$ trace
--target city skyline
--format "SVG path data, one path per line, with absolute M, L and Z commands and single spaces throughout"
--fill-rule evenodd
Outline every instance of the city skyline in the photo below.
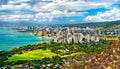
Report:
M 15 23 L 20 22 L 24 22 L 41 23 L 39 24 L 43 23 L 60 24 L 66 24 L 64 23 L 71 24 L 85 22 L 96 22 L 111 21 L 120 20 L 120 1 L 118 0 L 111 0 L 113 1 L 105 0 L 107 1 L 101 0 L 102 1 L 96 0 L 91 1 L 89 0 L 4 0 L 4 3 L 3 0 L 0 0 L 1 4 L 0 11 L 0 22 L 11 22 Z

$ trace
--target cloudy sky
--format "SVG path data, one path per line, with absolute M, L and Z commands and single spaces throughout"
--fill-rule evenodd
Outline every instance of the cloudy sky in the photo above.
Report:
M 59 24 L 68 23 L 75 23 L 88 22 L 92 22 L 109 21 L 120 20 L 120 0 L 0 0 L 0 5 L 1 3 L 0 10 L 0 21 L 11 22 L 19 22 L 24 21 L 24 22 L 47 23 L 61 23 Z

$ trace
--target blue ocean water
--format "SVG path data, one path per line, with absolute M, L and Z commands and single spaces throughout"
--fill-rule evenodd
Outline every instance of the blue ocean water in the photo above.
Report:
M 3 50 L 10 50 L 14 48 L 19 48 L 17 47 L 24 46 L 30 44 L 35 44 L 44 42 L 52 40 L 50 39 L 52 38 L 43 37 L 33 36 L 32 34 L 25 32 L 19 32 L 15 30 L 12 30 L 12 28 L 7 28 L 5 27 L 3 28 L 4 27 L 0 28 L 0 51 Z

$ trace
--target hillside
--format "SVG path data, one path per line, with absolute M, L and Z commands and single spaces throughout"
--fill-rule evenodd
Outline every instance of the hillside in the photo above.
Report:
M 68 61 L 70 65 L 69 67 L 68 64 L 65 64 L 63 69 L 71 69 L 69 68 L 74 69 L 120 69 L 120 40 L 116 40 L 118 41 L 114 41 L 113 43 L 106 47 L 107 48 L 100 53 L 98 54 L 93 54 L 88 57 L 83 64 L 80 64 L 77 60 L 77 62 L 73 60 L 75 59 L 72 58 L 68 59 L 67 63 Z
M 104 30 L 120 30 L 120 24 L 112 24 L 114 25 L 110 25 L 100 26 L 99 29 Z
M 92 56 L 92 57 L 88 59 L 88 62 L 84 64 L 84 69 L 89 69 L 87 68 L 92 69 L 97 69 L 95 68 L 104 69 L 119 69 L 120 65 L 120 48 L 119 44 L 120 46 L 120 41 L 115 41 L 112 45 L 107 47 L 106 50 L 105 50 L 96 56 Z M 96 58 L 93 58 L 94 57 Z
M 72 24 L 65 24 L 67 23 L 63 24 L 50 24 L 36 23 L 35 23 L 30 22 L 32 23 L 25 22 L 21 22 L 23 21 L 16 23 L 8 22 L 4 22 L 0 21 L 0 26 L 54 26 L 52 27 L 59 26 L 64 26 L 77 27 L 90 27 L 94 28 L 104 26 L 109 26 L 116 25 L 120 25 L 120 20 L 116 21 L 112 21 L 106 22 L 98 22 L 84 23 L 78 23 L 74 24 L 76 23 Z M 22 24 L 21 25 L 21 23 L 22 23 Z
M 86 23 L 82 23 L 74 24 L 65 25 L 63 26 L 68 26 L 75 27 L 73 26 L 82 27 L 93 27 L 94 28 L 103 26 L 107 26 L 120 25 L 120 20 L 116 21 L 112 21 L 108 22 L 96 22 Z

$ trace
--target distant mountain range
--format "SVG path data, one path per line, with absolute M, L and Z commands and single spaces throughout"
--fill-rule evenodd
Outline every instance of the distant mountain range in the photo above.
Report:
M 8 22 L 0 22 L 0 26 L 66 26 L 75 27 L 73 26 L 80 27 L 90 27 L 94 28 L 104 26 L 109 26 L 116 25 L 120 25 L 120 20 L 118 20 L 116 21 L 102 22 L 96 22 L 84 23 L 70 24 L 52 24 L 46 25 L 48 24 L 35 23 L 21 22 L 16 23 Z
M 74 27 L 72 26 L 83 27 L 90 27 L 94 28 L 104 26 L 109 26 L 116 25 L 120 25 L 120 20 L 116 20 L 118 21 L 114 21 L 104 22 L 97 22 L 85 23 L 74 24 L 64 25 L 65 26 L 71 26 Z

